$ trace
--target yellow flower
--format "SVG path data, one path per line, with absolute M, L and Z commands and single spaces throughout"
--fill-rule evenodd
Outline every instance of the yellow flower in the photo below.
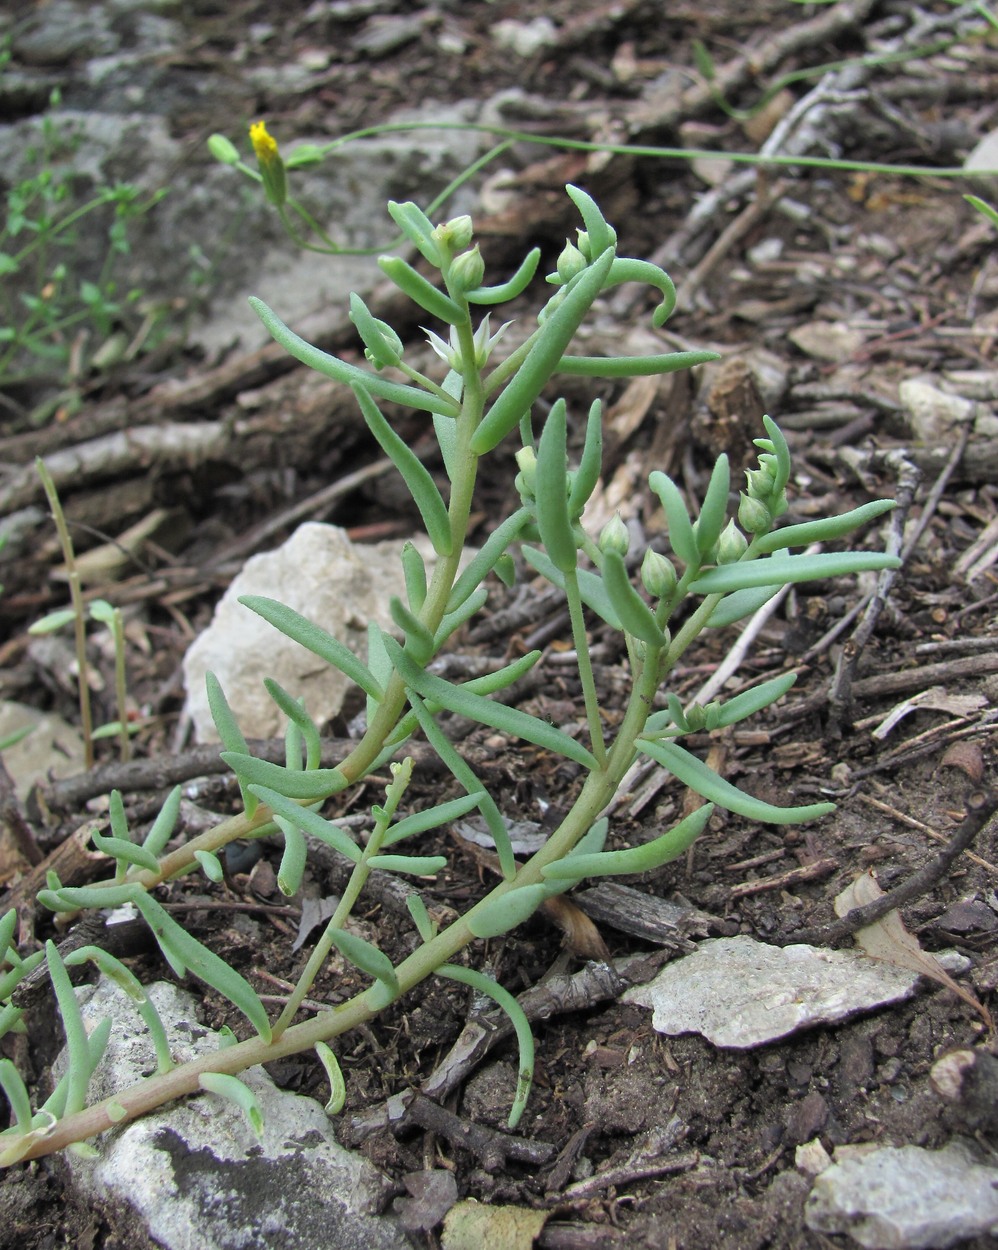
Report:
M 265 121 L 260 120 L 250 126 L 250 138 L 259 166 L 264 189 L 269 201 L 280 208 L 287 200 L 286 171 L 277 143 L 267 130 Z
M 266 123 L 261 120 L 252 124 L 250 128 L 250 138 L 257 160 L 262 164 L 271 163 L 276 159 L 280 159 L 278 146 L 276 142 L 267 130 Z

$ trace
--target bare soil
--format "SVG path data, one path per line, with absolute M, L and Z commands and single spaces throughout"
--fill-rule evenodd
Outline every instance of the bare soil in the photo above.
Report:
M 510 184 L 482 215 L 483 252 L 499 271 L 537 242 L 551 262 L 574 223 L 560 187 L 569 179 L 590 187 L 619 231 L 623 254 L 661 257 L 683 293 L 669 341 L 723 351 L 726 362 L 698 377 L 596 385 L 609 408 L 605 504 L 654 532 L 647 471 L 661 467 L 698 498 L 718 449 L 746 463 L 764 410 L 782 422 L 795 455 L 794 520 L 897 493 L 920 471 L 904 534 L 926 521 L 870 638 L 857 648 L 850 614 L 871 586 L 847 581 L 792 594 L 767 626 L 728 690 L 796 667 L 800 681 L 785 703 L 715 745 L 723 772 L 763 798 L 790 803 L 834 797 L 837 813 L 812 826 L 784 831 L 719 812 L 688 858 L 632 885 L 664 899 L 686 899 L 709 918 L 701 932 L 786 943 L 833 920 L 832 898 L 871 865 L 885 891 L 908 881 L 952 835 L 973 796 L 994 786 L 998 581 L 987 560 L 972 581 L 962 558 L 998 516 L 998 442 L 986 425 L 914 430 L 898 400 L 898 382 L 920 375 L 958 390 L 974 374 L 980 416 L 998 395 L 995 239 L 950 181 L 792 167 L 721 185 L 714 210 L 697 223 L 691 212 L 709 190 L 687 163 L 630 155 L 607 159 L 522 145 L 508 154 Z M 343 1131 L 396 1179 L 432 1166 L 453 1171 L 460 1195 L 553 1210 L 539 1245 L 814 1250 L 848 1242 L 808 1231 L 802 1217 L 810 1181 L 794 1164 L 803 1142 L 940 1146 L 960 1131 L 994 1148 L 994 1130 L 940 1100 L 928 1080 L 932 1063 L 950 1048 L 989 1044 L 980 1017 L 949 992 L 929 984 L 912 1002 L 751 1051 L 720 1051 L 698 1036 L 658 1036 L 645 1010 L 611 1000 L 535 1022 L 538 1071 L 521 1135 L 553 1147 L 547 1163 L 485 1162 L 443 1135 L 412 1124 L 404 1134 L 359 1132 L 364 1117 L 391 1095 L 418 1086 L 462 1030 L 471 1006 L 462 987 L 431 982 L 337 1047 L 349 1091 Z M 391 57 L 365 49 L 376 19 L 322 26 L 293 5 L 266 50 L 276 64 L 335 38 L 338 53 L 306 92 L 252 101 L 286 133 L 338 132 L 382 119 L 426 96 L 444 100 L 522 90 L 516 126 L 585 139 L 620 135 L 636 143 L 752 150 L 766 137 L 718 108 L 694 68 L 693 39 L 703 40 L 731 75 L 731 105 L 750 111 L 778 77 L 858 54 L 908 30 L 909 4 L 865 4 L 862 21 L 808 28 L 833 9 L 709 0 L 695 5 L 549 3 L 555 41 L 524 58 L 496 43 L 496 22 L 535 17 L 534 5 L 437 3 Z M 159 377 L 136 372 L 94 392 L 83 414 L 55 430 L 4 430 L 2 459 L 12 465 L 143 414 L 225 421 L 252 410 L 255 436 L 209 463 L 156 474 L 152 501 L 137 488 L 143 469 L 66 494 L 69 517 L 104 530 L 130 522 L 128 499 L 176 508 L 187 536 L 171 551 L 152 548 L 116 582 L 93 590 L 128 607 L 130 692 L 146 721 L 135 750 L 152 767 L 185 760 L 179 662 L 241 560 L 291 531 L 280 514 L 379 454 L 340 396 L 269 353 L 220 361 L 172 360 Z M 836 104 L 846 119 L 828 131 L 839 155 L 855 160 L 955 166 L 993 118 L 998 52 L 992 35 L 883 67 Z M 169 904 L 204 903 L 185 916 L 266 994 L 282 995 L 308 953 L 290 951 L 302 906 L 275 893 L 276 848 L 203 901 L 181 882 L 163 893 Z M 963 984 L 992 1006 L 998 979 L 995 822 L 939 881 L 902 911 L 927 950 L 956 947 L 972 960 Z M 29 655 L 27 625 L 63 599 L 54 540 L 6 564 L 0 692 L 74 719 L 73 681 Z M 64 1191 L 57 1161 L 10 1170 L 0 1182 L 0 1247 L 133 1247 L 135 1233 L 106 1212 L 80 1210 Z M 578 694 L 555 662 L 569 635 L 559 611 L 530 583 L 509 593 L 496 588 L 484 618 L 454 649 L 500 660 L 539 640 L 550 652 L 520 705 L 558 721 Z M 579 784 L 573 768 L 483 733 L 460 744 L 513 818 L 555 823 Z M 471 956 L 517 994 L 584 962 L 542 915 Z M 153 814 L 165 783 L 128 786 L 107 744 L 97 785 L 73 798 L 53 784 L 30 821 L 46 854 L 86 819 L 85 801 L 119 783 L 136 825 Z M 348 526 L 357 538 L 411 533 L 413 515 L 383 477 L 308 515 Z M 514 1084 L 515 1050 L 506 1041 L 446 1104 L 463 1120 L 501 1128 Z M 232 57 L 253 21 L 271 19 L 271 5 L 196 6 L 191 63 Z M 654 837 L 684 807 L 684 789 L 672 779 L 640 803 L 631 795 L 613 816 L 614 846 Z M 425 896 L 453 909 L 480 895 L 491 869 L 456 839 L 443 846 L 452 864 Z M 590 336 L 649 347 L 648 302 L 622 289 Z M 611 957 L 644 952 L 653 965 L 692 948 L 688 931 L 649 944 L 604 923 L 599 930 Z M 731 637 L 714 634 L 689 654 L 673 688 L 690 699 L 725 656 Z M 407 930 L 383 898 L 359 916 L 392 958 L 408 953 Z M 620 706 L 623 654 L 596 629 L 597 671 L 609 720 Z M 204 767 L 196 802 L 219 813 L 234 810 L 234 788 L 217 767 Z M 309 1057 L 276 1066 L 279 1082 L 323 1097 L 317 1065 Z M 29 1044 L 36 1078 L 43 1082 L 53 1034 L 41 1008 Z M 511 484 L 484 482 L 480 530 L 512 504 Z M 333 1003 L 352 993 L 351 972 L 332 964 L 312 996 Z M 856 679 L 837 704 L 828 695 L 852 645 Z M 938 696 L 876 733 L 893 708 L 931 687 Z M 357 350 L 337 309 L 326 340 L 340 351 Z M 305 892 L 322 898 L 339 884 L 317 863 Z M 569 379 L 569 411 L 584 414 L 595 390 Z M 777 107 L 792 108 L 821 76 L 794 79 Z M 109 659 L 94 652 L 105 679 L 99 717 L 113 719 Z M 418 792 L 429 803 L 452 795 L 429 769 Z M 152 950 L 133 956 L 143 976 L 169 976 Z M 206 994 L 205 1021 L 231 1024 L 225 1003 Z M 374 782 L 351 798 L 351 813 L 379 800 Z M 37 939 L 52 935 L 51 920 L 37 918 Z M 439 1245 L 431 1227 L 414 1244 Z

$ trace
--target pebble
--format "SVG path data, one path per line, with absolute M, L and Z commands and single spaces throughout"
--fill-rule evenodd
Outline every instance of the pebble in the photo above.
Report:
M 888 1147 L 866 1152 L 836 1150 L 834 1162 L 816 1178 L 805 1207 L 805 1222 L 812 1231 L 829 1234 L 846 1234 L 868 1250 L 943 1250 L 967 1238 L 998 1234 L 998 1169 L 983 1164 L 971 1143 L 958 1138 L 939 1151 L 914 1146 Z
M 668 1035 L 698 1032 L 718 1047 L 745 1049 L 755 1047 L 815 1025 L 837 1021 L 911 997 L 919 980 L 917 974 L 850 950 L 830 950 L 799 944 L 776 948 L 746 936 L 702 940 L 694 953 L 667 964 L 652 982 L 629 989 L 623 1000 L 653 1008 L 653 1028 Z

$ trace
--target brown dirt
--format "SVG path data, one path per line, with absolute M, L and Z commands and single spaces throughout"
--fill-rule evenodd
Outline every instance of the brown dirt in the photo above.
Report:
M 540 1245 L 814 1250 L 843 1242 L 807 1231 L 801 1214 L 810 1183 L 794 1166 L 801 1142 L 940 1145 L 968 1123 L 934 1095 L 927 1073 L 941 1052 L 984 1043 L 982 1023 L 967 1005 L 933 985 L 907 1004 L 745 1053 L 719 1051 L 698 1036 L 657 1036 L 646 1011 L 616 1002 L 537 1023 L 538 1071 L 522 1134 L 579 1156 L 560 1187 L 609 1167 L 627 1168 L 648 1133 L 676 1120 L 682 1129 L 661 1170 L 558 1204 L 548 1169 L 508 1164 L 490 1173 L 471 1155 L 420 1129 L 368 1138 L 363 1148 L 396 1178 L 431 1165 L 454 1170 L 462 1197 L 555 1207 Z M 831 714 L 826 696 L 847 631 L 826 645 L 820 640 L 860 597 L 850 581 L 792 595 L 738 673 L 746 684 L 798 664 L 802 675 L 790 700 L 725 742 L 725 773 L 762 797 L 799 803 L 834 796 L 836 815 L 803 830 L 776 830 L 718 813 L 690 857 L 637 884 L 663 898 L 679 894 L 715 918 L 713 931 L 782 942 L 833 917 L 831 898 L 870 865 L 886 890 L 911 877 L 959 823 L 970 790 L 994 783 L 995 651 L 972 649 L 996 635 L 994 568 L 968 584 L 954 565 L 996 514 L 995 448 L 977 441 L 964 453 L 861 658 L 857 679 L 872 679 L 840 719 Z M 777 407 L 796 456 L 795 517 L 845 509 L 898 488 L 882 450 L 903 447 L 926 471 L 910 519 L 917 520 L 956 435 L 916 445 L 896 402 L 900 379 L 994 368 L 994 241 L 949 182 L 799 170 L 785 174 L 782 198 L 717 257 L 668 328 L 689 343 L 732 353 L 766 347 L 787 378 Z M 670 6 L 576 2 L 544 6 L 560 31 L 558 45 L 522 62 L 495 47 L 489 33 L 496 20 L 531 16 L 520 3 L 438 5 L 435 20 L 389 62 L 351 51 L 364 23 L 348 29 L 343 55 L 306 96 L 256 102 L 287 132 L 350 129 L 424 97 L 486 96 L 516 85 L 551 108 L 558 132 L 604 117 L 651 143 L 676 143 L 675 130 L 652 120 L 669 71 L 693 84 L 691 39 L 707 41 L 720 65 L 783 35 L 804 17 L 792 4 Z M 137 623 L 129 659 L 133 695 L 151 719 L 137 746 L 148 757 L 172 752 L 181 702 L 176 668 L 191 634 L 206 623 L 228 572 L 198 577 L 197 566 L 275 509 L 272 481 L 207 470 L 198 475 L 160 485 L 186 510 L 198 541 L 175 554 L 187 582 L 144 574 L 126 583 Z M 587 181 L 620 231 L 623 253 L 644 257 L 679 232 L 702 186 L 684 164 L 622 157 L 605 164 L 528 148 L 517 152 L 516 240 L 502 213 L 484 222 L 488 258 L 498 265 L 536 240 L 552 255 L 572 222 L 555 191 L 568 177 Z M 727 443 L 736 455 L 756 434 L 760 400 L 744 390 L 727 403 L 735 372 L 705 406 L 715 373 L 694 394 L 682 380 L 654 392 L 598 383 L 610 407 L 607 475 L 629 516 L 651 518 L 644 474 L 661 467 L 701 493 L 713 451 Z M 850 126 L 843 154 L 855 159 L 956 164 L 994 91 L 998 63 L 993 42 L 929 59 L 930 97 L 909 65 L 884 70 Z M 338 1046 L 348 1084 L 347 1117 L 421 1081 L 457 1036 L 470 1009 L 462 987 L 432 983 Z M 997 978 L 994 914 L 998 831 L 992 823 L 950 875 L 903 912 L 927 949 L 958 946 L 974 964 L 964 983 L 992 1006 Z M 57 1165 L 45 1162 L 8 1172 L 0 1183 L 0 1247 L 111 1247 L 135 1244 L 101 1214 L 77 1209 L 63 1193 Z M 27 656 L 24 628 L 64 593 L 47 585 L 53 551 L 41 551 L 6 574 L 2 692 L 73 717 L 73 697 Z M 258 974 L 293 980 L 305 954 L 289 952 L 298 913 L 278 921 L 263 913 L 194 912 L 191 923 L 266 992 L 281 992 Z M 505 793 L 510 816 L 551 819 L 570 803 L 577 777 L 535 752 L 514 752 L 482 734 L 464 742 L 484 778 Z M 540 917 L 472 957 L 516 993 L 536 984 L 561 956 L 558 930 Z M 516 1056 L 506 1045 L 468 1081 L 454 1107 L 459 1115 L 496 1128 L 504 1123 Z M 322 431 L 323 463 L 297 462 L 296 495 L 304 497 L 376 453 L 358 427 Z M 363 533 L 408 532 L 412 518 L 375 483 L 323 516 Z M 683 789 L 672 781 L 634 818 L 618 812 L 612 838 L 618 846 L 648 839 L 682 808 Z M 264 412 L 296 409 L 322 430 L 324 395 L 299 371 L 258 391 Z M 976 711 L 915 710 L 880 739 L 871 732 L 902 698 L 932 685 L 985 700 Z M 805 355 L 787 335 L 807 322 L 841 322 L 861 331 L 861 341 L 832 361 Z M 427 898 L 456 907 L 480 894 L 488 869 L 448 844 L 452 867 Z M 244 5 L 243 20 L 205 14 L 192 56 L 226 57 L 235 31 L 268 14 L 269 5 Z M 530 599 L 521 624 L 473 633 L 464 649 L 495 655 L 553 619 Z M 722 658 L 729 640 L 713 636 L 688 656 L 674 688 L 689 698 Z M 716 106 L 696 109 L 702 144 L 744 150 L 751 142 Z M 552 667 L 521 704 L 554 720 L 574 693 Z M 785 73 L 862 50 L 855 29 L 834 45 L 804 46 L 780 65 Z M 684 280 L 733 216 L 726 206 L 669 268 Z M 391 956 L 405 953 L 405 933 L 381 904 L 360 917 Z M 221 902 L 279 901 L 261 868 L 221 889 Z M 596 633 L 607 716 L 619 705 L 621 655 Z M 981 660 L 892 692 L 884 678 L 969 654 Z M 290 19 L 267 52 L 275 61 L 296 55 L 316 31 Z M 312 1060 L 279 1064 L 274 1076 L 293 1088 L 321 1092 Z M 333 965 L 312 996 L 334 1002 L 351 993 L 350 975 Z M 40 827 L 49 844 L 79 824 L 80 811 L 65 811 Z M 652 948 L 607 927 L 602 935 L 614 957 Z M 499 515 L 510 493 L 497 484 L 483 501 L 483 516 Z M 781 881 L 782 873 L 831 860 L 819 879 Z M 443 27 L 467 40 L 461 58 L 439 51 Z M 749 107 L 772 77 L 747 83 L 733 103 Z M 214 1026 L 228 1019 L 224 1003 L 206 995 L 205 1019 Z M 617 306 L 625 327 L 646 327 L 646 309 Z M 570 408 L 584 412 L 594 388 L 570 386 Z M 220 783 L 202 802 L 222 811 L 233 788 Z M 887 22 L 907 6 L 876 5 L 867 23 Z M 213 417 L 236 411 L 231 394 L 217 391 Z M 167 973 L 149 952 L 136 956 L 148 976 Z M 308 888 L 320 896 L 334 887 L 317 868 Z M 779 255 L 763 261 L 756 247 L 775 239 Z M 378 800 L 369 784 L 351 810 Z M 566 636 L 555 623 L 548 638 L 556 649 Z M 153 804 L 134 794 L 136 819 Z M 48 1053 L 36 1040 L 39 1077 Z M 427 785 L 426 801 L 451 796 Z

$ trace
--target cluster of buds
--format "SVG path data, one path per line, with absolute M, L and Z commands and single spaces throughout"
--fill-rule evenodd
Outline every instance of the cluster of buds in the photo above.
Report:
M 756 439 L 755 444 L 761 451 L 758 468 L 746 470 L 747 488 L 742 494 L 738 514 L 739 523 L 746 532 L 753 535 L 768 533 L 776 519 L 787 511 L 786 488 L 788 477 L 783 458 L 778 455 L 776 446 L 771 439 Z
M 477 244 L 469 249 L 473 232 L 472 218 L 467 214 L 458 216 L 436 226 L 432 231 L 431 238 L 436 246 L 437 262 L 452 294 L 457 295 L 474 290 L 480 286 L 484 277 L 485 265 Z

